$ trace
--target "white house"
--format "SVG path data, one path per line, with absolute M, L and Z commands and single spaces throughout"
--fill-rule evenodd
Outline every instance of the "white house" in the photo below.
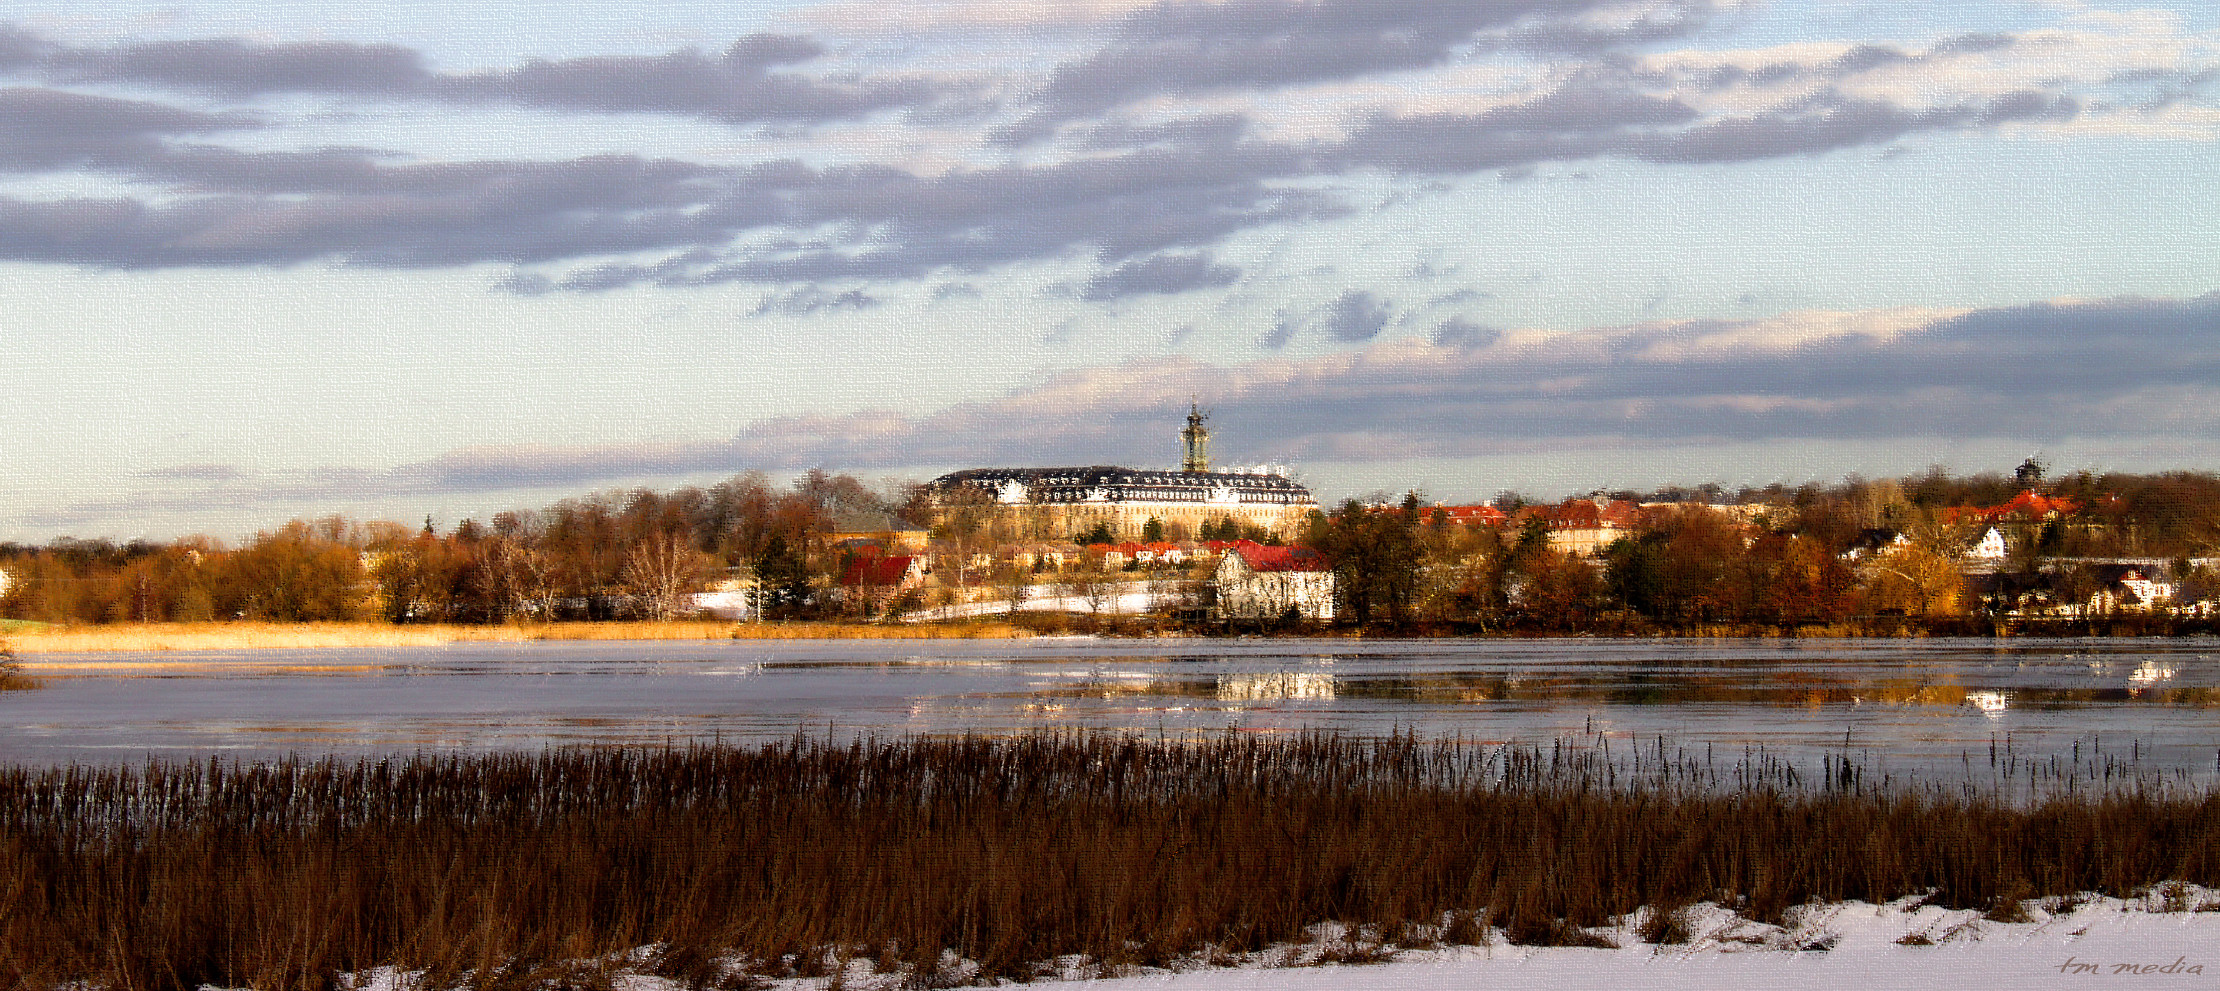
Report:
M 1989 527 L 1983 536 L 1966 555 L 1969 560 L 1982 561 L 2002 561 L 2007 555 L 2005 538 L 1997 527 Z
M 1269 620 L 1282 618 L 1291 612 L 1307 620 L 1331 620 L 1334 616 L 1335 574 L 1324 556 L 1308 548 L 1269 547 L 1245 541 L 1236 544 L 1221 557 L 1215 577 L 1220 614 L 1229 619 Z

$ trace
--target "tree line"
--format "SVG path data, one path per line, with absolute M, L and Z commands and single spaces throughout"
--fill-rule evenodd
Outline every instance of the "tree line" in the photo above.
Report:
M 170 542 L 57 539 L 42 545 L 0 544 L 0 567 L 10 575 L 0 617 L 56 623 L 183 622 L 242 619 L 284 622 L 355 621 L 496 623 L 505 621 L 667 617 L 684 609 L 686 597 L 728 573 L 743 572 L 759 579 L 767 608 L 799 610 L 837 564 L 829 544 L 833 520 L 841 514 L 884 507 L 890 499 L 852 476 L 814 470 L 784 486 L 755 471 L 706 488 L 612 492 L 562 500 L 539 509 L 496 513 L 488 520 L 466 519 L 448 530 L 334 516 L 290 522 L 232 546 L 202 535 Z
M 2208 473 L 2080 474 L 2046 482 L 2032 462 L 2014 475 L 1953 475 L 1939 468 L 1906 477 L 1726 491 L 1717 486 L 1589 493 L 1583 500 L 1645 503 L 1640 521 L 1592 552 L 1572 552 L 1553 542 L 1547 507 L 1510 493 L 1494 501 L 1512 517 L 1501 527 L 1452 524 L 1419 494 L 1347 502 L 1314 515 L 1300 533 L 1266 535 L 1224 524 L 1242 536 L 1281 538 L 1318 549 L 1335 563 L 1344 622 L 1564 631 L 1608 628 L 1830 623 L 1852 616 L 1953 616 L 1979 608 L 1964 597 L 1960 558 L 1991 523 L 1977 513 L 2032 487 L 2076 505 L 2070 515 L 1997 520 L 2011 551 L 2002 571 L 2030 575 L 2076 559 L 2123 557 L 2179 561 L 2176 574 L 2212 586 L 2188 561 L 2220 549 L 2220 477 Z M 232 546 L 198 535 L 170 542 L 56 539 L 42 545 L 0 544 L 0 567 L 8 576 L 0 617 L 58 623 L 264 621 L 506 622 L 669 617 L 685 610 L 690 595 L 727 576 L 751 578 L 767 614 L 800 616 L 843 608 L 828 594 L 845 562 L 832 525 L 842 514 L 892 511 L 923 521 L 931 508 L 921 485 L 889 481 L 875 488 L 849 475 L 816 470 L 783 485 L 756 471 L 708 487 L 607 492 L 461 522 L 449 530 L 339 517 L 292 521 Z M 955 507 L 934 531 L 942 549 L 960 558 L 990 548 L 995 528 Z M 1042 575 L 1012 572 L 1008 597 L 1021 601 Z M 1904 539 L 1877 544 L 1876 532 Z
M 1725 492 L 1719 488 L 1592 492 L 1581 500 L 1634 502 L 1646 506 L 1632 526 L 1617 529 L 1591 553 L 1553 546 L 1548 509 L 1511 494 L 1496 501 L 1511 519 L 1501 527 L 1455 525 L 1413 491 L 1397 504 L 1377 496 L 1315 514 L 1302 540 L 1334 560 L 1343 620 L 1359 625 L 1448 623 L 1467 628 L 1558 631 L 1836 623 L 1852 617 L 1953 618 L 1986 608 L 1966 595 L 1963 556 L 1992 525 L 2006 538 L 2008 557 L 1993 567 L 2010 577 L 2042 575 L 2085 600 L 2094 587 L 2095 560 L 2130 558 L 2165 561 L 2191 597 L 2220 591 L 2220 577 L 2194 561 L 2220 550 L 2220 477 L 2203 473 L 2077 475 L 2048 484 L 2024 465 L 2018 476 L 1952 476 L 1939 469 L 1908 477 Z M 2077 507 L 2052 517 L 1986 514 L 2031 487 Z

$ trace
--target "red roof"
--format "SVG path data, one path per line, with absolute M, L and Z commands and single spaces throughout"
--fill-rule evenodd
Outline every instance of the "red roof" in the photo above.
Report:
M 1269 547 L 1245 541 L 1233 548 L 1250 570 L 1260 572 L 1318 572 L 1330 570 L 1332 566 L 1323 555 L 1313 549 L 1298 547 Z
M 1484 504 L 1465 506 L 1444 506 L 1434 507 L 1422 514 L 1422 519 L 1430 520 L 1435 512 L 1443 513 L 1448 523 L 1460 525 L 1477 525 L 1496 526 L 1502 524 L 1507 518 L 1506 514 L 1493 506 Z
M 1620 499 L 1612 501 L 1600 511 L 1600 521 L 1606 525 L 1624 529 L 1634 527 L 1641 521 L 1642 513 L 1641 507 L 1633 501 Z
M 899 585 L 907 578 L 913 564 L 917 559 L 913 556 L 864 556 L 851 559 L 842 577 L 842 585 Z
M 2083 507 L 2072 499 L 2046 497 L 2029 490 L 2024 490 L 2003 505 L 1988 507 L 1954 507 L 1946 511 L 1946 517 L 1952 521 L 1973 520 L 1994 523 L 2013 516 L 2036 520 L 2072 515 Z

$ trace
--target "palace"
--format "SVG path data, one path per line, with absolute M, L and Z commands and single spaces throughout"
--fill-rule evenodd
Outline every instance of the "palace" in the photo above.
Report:
M 1179 470 L 1136 469 L 1112 466 L 971 469 L 943 475 L 929 484 L 939 523 L 967 512 L 978 514 L 975 522 L 1017 540 L 1062 540 L 1104 525 L 1116 540 L 1139 540 L 1151 518 L 1173 533 L 1198 534 L 1205 525 L 1228 522 L 1293 537 L 1318 504 L 1308 489 L 1273 469 L 1210 471 L 1204 413 L 1193 407 L 1182 435 L 1186 455 Z

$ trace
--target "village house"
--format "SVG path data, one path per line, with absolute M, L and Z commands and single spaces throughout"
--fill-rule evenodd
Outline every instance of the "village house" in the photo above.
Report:
M 842 514 L 833 520 L 831 539 L 835 546 L 851 550 L 874 547 L 882 554 L 915 554 L 925 552 L 930 532 L 924 527 L 904 520 L 889 513 L 873 511 Z
M 1998 527 L 1991 526 L 1966 554 L 1967 560 L 1975 562 L 1998 562 L 2007 558 L 2007 545 L 2003 534 Z
M 1247 541 L 1236 542 L 1221 556 L 1216 573 L 1218 609 L 1223 618 L 1235 620 L 1277 620 L 1292 617 L 1316 621 L 1331 621 L 1335 614 L 1336 576 L 1324 555 L 1308 548 L 1266 546 Z
M 1902 532 L 1885 528 L 1867 528 L 1858 534 L 1841 556 L 1843 560 L 1854 563 L 1877 557 L 1887 552 L 1910 546 L 1910 538 Z
M 1477 505 L 1435 505 L 1422 514 L 1429 523 L 1438 518 L 1444 525 L 1461 526 L 1478 526 L 1499 527 L 1507 521 L 1508 515 L 1492 505 L 1481 504 Z
M 840 593 L 844 601 L 882 610 L 904 594 L 922 586 L 926 577 L 925 560 L 922 556 L 862 554 L 852 558 L 843 572 L 840 583 Z
M 1547 527 L 1548 547 L 1560 553 L 1583 556 L 1593 556 L 1612 543 L 1633 531 L 1641 521 L 1642 508 L 1629 500 L 1615 500 L 1599 504 L 1597 500 L 1574 498 L 1554 506 L 1534 506 L 1523 509 L 1510 523 L 1523 528 L 1529 521 L 1539 520 Z

